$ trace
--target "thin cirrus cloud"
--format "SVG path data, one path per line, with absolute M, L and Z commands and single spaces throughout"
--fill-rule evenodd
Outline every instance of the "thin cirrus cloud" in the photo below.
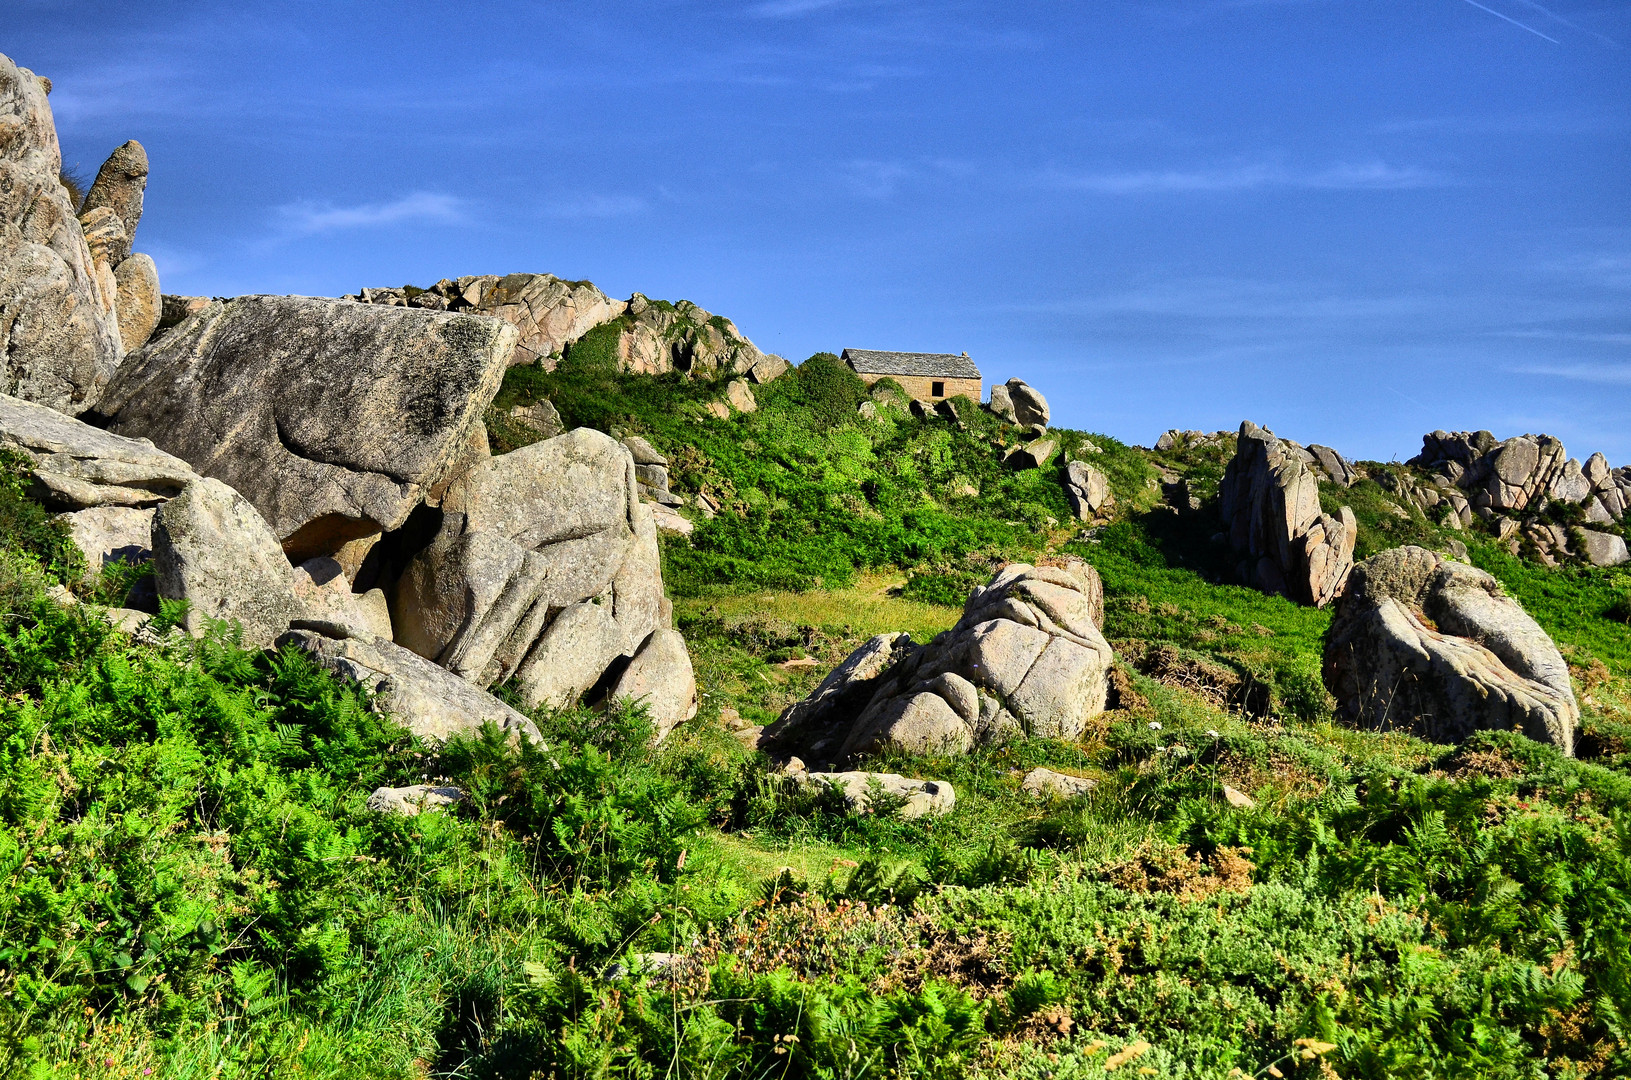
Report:
M 454 224 L 465 220 L 465 201 L 453 196 L 428 192 L 414 192 L 393 201 L 345 206 L 309 201 L 293 202 L 278 209 L 278 221 L 283 233 L 293 236 L 313 236 L 415 222 Z
M 750 13 L 761 18 L 794 18 L 843 5 L 847 0 L 764 0 L 749 7 Z
M 594 194 L 553 201 L 545 205 L 544 212 L 547 217 L 565 220 L 601 220 L 643 213 L 650 206 L 645 199 L 632 196 Z
M 1316 190 L 1400 190 L 1447 186 L 1451 180 L 1440 173 L 1408 166 L 1402 167 L 1379 162 L 1341 163 L 1323 168 L 1298 170 L 1272 164 L 1253 164 L 1211 169 L 1079 173 L 1051 170 L 1040 178 L 1045 186 L 1104 195 L 1128 195 L 1232 192 L 1276 188 L 1296 188 Z
M 1604 362 L 1596 363 L 1589 362 L 1573 363 L 1565 362 L 1510 366 L 1506 369 L 1509 373 L 1614 385 L 1631 385 L 1631 363 Z

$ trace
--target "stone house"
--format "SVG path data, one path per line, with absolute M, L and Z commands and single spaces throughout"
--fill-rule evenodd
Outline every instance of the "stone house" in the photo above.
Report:
M 934 401 L 962 395 L 978 402 L 982 400 L 982 375 L 966 352 L 960 355 L 845 349 L 841 358 L 869 386 L 885 376 L 895 379 L 912 398 Z

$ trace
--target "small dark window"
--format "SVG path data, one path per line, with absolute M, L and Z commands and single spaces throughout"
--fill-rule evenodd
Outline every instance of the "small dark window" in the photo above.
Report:
M 945 397 L 945 386 L 944 382 L 938 381 L 933 381 L 931 387 L 931 396 L 936 397 Z

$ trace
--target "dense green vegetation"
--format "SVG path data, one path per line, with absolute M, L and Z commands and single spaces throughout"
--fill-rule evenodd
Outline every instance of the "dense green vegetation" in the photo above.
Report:
M 1006 433 L 976 408 L 922 421 L 894 408 L 860 419 L 866 389 L 827 355 L 756 391 L 759 411 L 717 420 L 718 381 L 619 376 L 611 343 L 589 334 L 554 370 L 512 369 L 491 422 L 500 450 L 527 436 L 503 412 L 547 397 L 570 423 L 647 436 L 670 457 L 675 490 L 715 497 L 722 510 L 665 550 L 665 571 L 704 691 L 702 712 L 655 751 L 638 710 L 538 716 L 546 746 L 508 746 L 490 734 L 442 747 L 422 746 L 298 655 L 243 651 L 225 628 L 205 640 L 117 633 L 88 605 L 64 608 L 46 596 L 55 581 L 94 601 L 118 584 L 85 579 L 60 527 L 28 499 L 13 459 L 0 477 L 0 884 L 0 1074 L 48 1077 L 1088 1077 L 1611 1077 L 1631 1072 L 1631 631 L 1614 613 L 1629 594 L 1626 573 L 1535 568 L 1476 533 L 1454 533 L 1559 638 L 1576 676 L 1587 723 L 1578 761 L 1505 733 L 1452 748 L 1336 727 L 1317 670 L 1327 615 L 1232 584 L 1233 554 L 1215 540 L 1215 507 L 1179 514 L 1159 505 L 1158 468 L 1215 492 L 1220 451 L 1151 455 L 1096 434 L 1057 432 L 1064 446 L 1109 474 L 1119 507 L 1115 522 L 1087 530 L 1069 517 L 1056 464 L 1023 473 L 1000 466 Z M 825 797 L 789 795 L 727 731 L 727 709 L 764 723 L 871 633 L 949 627 L 965 590 L 1003 561 L 1065 555 L 1092 561 L 1107 587 L 1106 631 L 1121 656 L 1116 704 L 1077 743 L 1029 742 L 955 758 L 893 759 L 878 765 L 954 784 L 958 809 L 940 820 L 842 816 Z M 424 778 L 460 784 L 472 797 L 450 811 L 397 820 L 365 811 L 369 790 Z M 1435 524 L 1401 518 L 1367 488 L 1349 495 L 1369 544 L 1448 541 Z M 1089 797 L 1039 802 L 1019 791 L 1019 776 L 1038 764 L 1098 781 Z M 1223 784 L 1256 801 L 1232 806 Z

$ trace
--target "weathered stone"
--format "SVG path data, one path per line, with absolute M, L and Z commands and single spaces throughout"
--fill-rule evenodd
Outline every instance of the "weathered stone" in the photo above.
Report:
M 545 439 L 553 438 L 563 433 L 565 429 L 558 411 L 552 403 L 546 400 L 512 410 L 511 415 L 512 419 L 521 424 L 532 429 Z
M 1064 567 L 1009 566 L 971 594 L 959 623 L 926 645 L 914 645 L 906 635 L 884 635 L 868 642 L 825 679 L 811 696 L 787 709 L 761 740 L 767 752 L 783 756 L 796 752 L 842 761 L 883 750 L 917 753 L 956 753 L 1016 737 L 1071 738 L 1105 707 L 1111 651 L 1095 621 L 1102 618 L 1102 589 L 1092 568 L 1076 559 Z
M 1591 455 L 1582 469 L 1582 474 L 1592 491 L 1602 491 L 1611 485 L 1612 477 L 1612 472 L 1605 456 L 1600 451 Z
M 175 495 L 198 476 L 185 462 L 155 448 L 149 441 L 118 436 L 71 418 L 51 408 L 12 397 L 0 396 L 0 444 L 23 452 L 32 460 L 31 493 L 53 508 L 71 510 L 100 506 L 151 507 Z
M 514 342 L 514 329 L 490 319 L 301 297 L 252 296 L 214 304 L 126 359 L 98 408 L 118 434 L 147 437 L 204 473 L 247 493 L 295 560 L 331 553 L 350 540 L 400 526 L 413 508 L 466 458 L 483 413 L 496 392 Z
M 660 532 L 687 537 L 691 535 L 696 525 L 689 519 L 670 507 L 659 504 L 652 507 L 651 512 L 655 526 Z
M 1254 571 L 1253 582 L 1261 591 L 1285 594 L 1300 603 L 1323 607 L 1340 593 L 1350 570 L 1358 525 L 1351 511 L 1344 506 L 1337 517 L 1320 513 L 1318 481 L 1305 459 L 1309 455 L 1247 420 L 1240 428 L 1235 455 L 1227 467 L 1220 488 L 1220 511 L 1232 548 L 1246 556 Z
M 1013 407 L 1016 424 L 1027 428 L 1035 425 L 1047 426 L 1050 419 L 1049 407 L 1045 397 L 1037 390 L 1018 378 L 1012 378 L 1007 381 L 1006 387 Z
M 730 406 L 740 413 L 751 413 L 757 411 L 757 403 L 750 386 L 745 380 L 737 379 L 727 385 L 725 397 Z
M 564 350 L 590 330 L 620 316 L 628 306 L 622 301 L 611 299 L 588 281 L 567 281 L 548 274 L 517 273 L 505 276 L 483 275 L 462 277 L 455 281 L 444 280 L 429 289 L 363 289 L 355 298 L 370 304 L 459 312 L 496 317 L 515 327 L 518 341 L 509 361 L 511 366 L 536 363 L 552 371 Z
M 818 791 L 825 787 L 835 787 L 842 793 L 848 812 L 859 815 L 873 812 L 874 791 L 880 791 L 885 798 L 906 800 L 898 809 L 899 817 L 910 819 L 948 814 L 955 808 L 955 792 L 952 785 L 943 781 L 910 779 L 897 774 L 859 771 L 839 772 L 813 772 L 800 771 L 790 774 L 790 780 L 797 786 L 807 791 Z
M 596 683 L 618 656 L 633 656 L 663 623 L 663 596 L 657 528 L 649 508 L 638 501 L 633 461 L 626 446 L 592 429 L 580 429 L 477 464 L 451 483 L 442 500 L 442 526 L 431 543 L 412 560 L 397 584 L 394 611 L 397 640 L 480 687 L 515 676 L 527 702 L 565 708 Z
M 377 712 L 389 715 L 417 737 L 442 743 L 455 735 L 478 731 L 484 723 L 491 723 L 504 732 L 540 741 L 540 734 L 533 722 L 497 699 L 408 650 L 384 640 L 336 636 L 310 629 L 295 629 L 282 636 L 277 644 L 296 647 L 310 654 L 320 666 L 360 684 L 369 693 L 371 706 Z
M 1108 479 L 1100 470 L 1082 461 L 1069 461 L 1066 470 L 1066 494 L 1076 518 L 1090 522 L 1113 501 Z
M 111 267 L 100 277 L 67 192 L 59 180 L 61 156 L 44 80 L 0 55 L 0 392 L 44 405 L 72 415 L 93 406 L 121 358 Z
M 1480 730 L 1515 730 L 1571 754 L 1579 715 L 1565 662 L 1550 638 L 1487 573 L 1414 546 L 1388 550 L 1357 565 L 1335 612 L 1325 645 L 1324 678 L 1338 702 L 1339 719 L 1372 729 L 1405 729 L 1433 741 L 1455 743 Z
M 110 261 L 116 267 L 129 256 L 143 210 L 143 201 L 149 173 L 149 161 L 145 150 L 139 142 L 130 140 L 114 150 L 101 167 L 81 209 L 82 213 L 104 207 L 113 211 L 121 221 L 125 238 L 125 247 L 113 255 Z
M 1086 795 L 1098 785 L 1093 779 L 1056 772 L 1043 767 L 1036 767 L 1024 776 L 1020 790 L 1041 798 L 1057 798 L 1066 799 Z
M 670 371 L 748 374 L 759 368 L 768 378 L 780 373 L 775 362 L 769 359 L 728 320 L 713 315 L 689 301 L 668 304 L 652 301 L 637 292 L 628 302 L 618 349 L 620 367 L 627 372 L 658 374 Z
M 157 327 L 161 312 L 160 288 L 156 265 L 150 256 L 136 252 L 124 259 L 115 269 L 117 321 L 123 349 L 128 352 L 139 348 L 146 343 Z
M 1224 799 L 1229 805 L 1238 809 L 1251 809 L 1257 806 L 1256 800 L 1228 784 L 1222 784 L 1221 789 Z
M 1358 477 L 1357 471 L 1341 454 L 1329 447 L 1318 444 L 1310 444 L 1308 449 L 1331 481 L 1343 487 L 1351 487 Z
M 746 374 L 754 384 L 764 384 L 786 373 L 792 367 L 785 358 L 775 354 L 766 354 L 746 370 Z
M 987 404 L 988 410 L 1000 418 L 1015 426 L 1019 425 L 1012 398 L 1009 389 L 1002 385 L 992 386 Z
M 418 784 L 401 787 L 380 787 L 370 794 L 365 805 L 372 812 L 413 818 L 425 810 L 441 809 L 456 804 L 465 798 L 465 793 L 459 787 Z
M 636 466 L 668 466 L 668 459 L 660 453 L 643 437 L 636 435 L 626 436 L 622 441 L 624 445 L 629 451 Z
M 1631 560 L 1625 540 L 1618 535 L 1584 528 L 1572 531 L 1579 553 L 1594 566 L 1604 567 L 1621 565 Z
M 270 528 L 247 500 L 219 480 L 201 477 L 157 509 L 152 526 L 152 547 L 158 596 L 189 603 L 183 627 L 196 636 L 204 633 L 212 619 L 240 623 L 245 644 L 268 646 L 306 611 L 294 595 L 292 570 Z
M 69 526 L 73 541 L 85 556 L 88 572 L 99 572 L 106 563 L 118 561 L 137 563 L 147 561 L 151 556 L 151 534 L 154 511 L 150 508 L 143 509 L 121 506 L 99 506 L 60 515 Z
M 165 294 L 161 294 L 161 307 L 158 328 L 167 329 L 180 323 L 186 319 L 207 309 L 211 301 L 209 297 L 188 296 Z
M 1057 439 L 1039 439 L 1032 442 L 1019 445 L 1011 449 L 1004 457 L 1004 464 L 1009 468 L 1016 470 L 1024 470 L 1042 467 L 1057 450 Z
M 861 402 L 857 409 L 858 415 L 863 419 L 869 420 L 876 419 L 878 412 L 878 408 L 875 402 L 871 400 L 866 400 Z
M 655 630 L 635 655 L 612 691 L 613 699 L 625 699 L 644 704 L 656 730 L 656 741 L 662 742 L 674 727 L 695 715 L 698 707 L 695 676 L 683 637 L 676 631 L 665 627 Z

